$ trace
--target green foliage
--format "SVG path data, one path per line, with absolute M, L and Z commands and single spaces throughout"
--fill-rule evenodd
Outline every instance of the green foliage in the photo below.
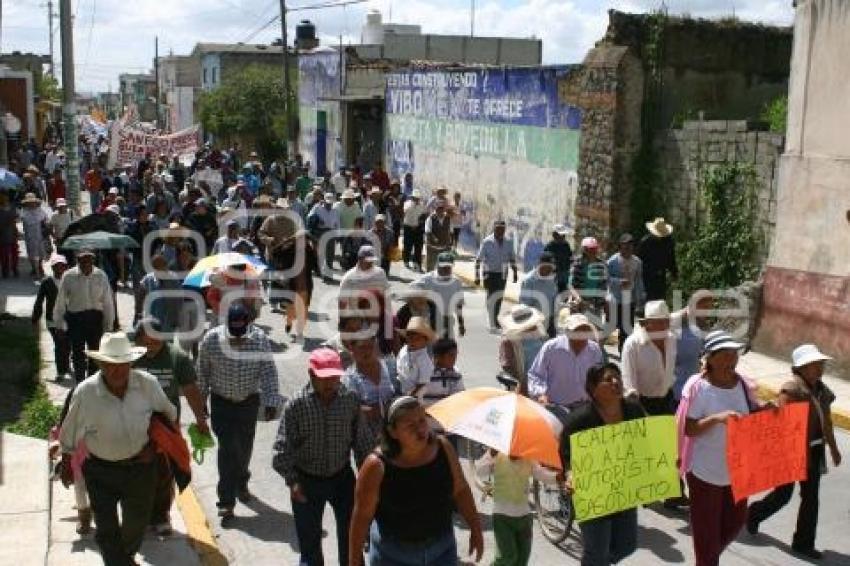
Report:
M 269 66 L 253 65 L 228 78 L 216 89 L 202 94 L 199 102 L 201 122 L 205 130 L 225 140 L 239 138 L 253 141 L 262 157 L 272 158 L 279 157 L 283 151 L 287 117 L 284 112 L 284 97 L 281 73 L 277 68 Z M 294 115 L 294 98 L 290 103 L 290 114 Z M 291 84 L 290 88 L 293 92 L 296 88 Z
M 771 132 L 785 134 L 787 127 L 788 101 L 787 95 L 782 95 L 765 104 L 759 119 L 768 123 Z
M 13 433 L 41 439 L 47 439 L 50 430 L 58 421 L 61 409 L 50 401 L 43 384 L 38 384 L 33 395 L 25 405 L 18 421 L 7 427 L 8 431 Z
M 37 90 L 37 94 L 41 100 L 60 101 L 62 98 L 62 90 L 59 86 L 58 80 L 54 77 L 44 74 L 38 82 Z
M 763 245 L 763 237 L 758 227 L 755 171 L 751 165 L 731 162 L 706 170 L 702 180 L 702 195 L 708 219 L 697 227 L 692 239 L 678 242 L 679 285 L 686 296 L 698 289 L 728 289 L 757 277 L 760 266 L 760 256 Z

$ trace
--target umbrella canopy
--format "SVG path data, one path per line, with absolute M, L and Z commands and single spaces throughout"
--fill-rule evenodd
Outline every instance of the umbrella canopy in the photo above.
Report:
M 67 250 L 77 250 L 87 248 L 98 250 L 136 248 L 140 246 L 134 239 L 126 235 L 113 233 L 102 231 L 97 231 L 89 233 L 77 235 L 66 238 L 60 248 Z
M 427 411 L 433 417 L 449 432 L 465 437 L 512 456 L 537 461 L 545 465 L 558 469 L 562 468 L 559 449 L 559 439 L 562 429 L 560 421 L 543 406 L 521 395 L 500 389 L 484 387 L 472 389 L 457 393 L 432 405 Z
M 198 261 L 183 281 L 183 287 L 201 288 L 210 286 L 210 276 L 213 271 L 217 269 L 224 269 L 235 265 L 239 265 L 243 264 L 247 266 L 246 272 L 250 275 L 258 276 L 264 272 L 267 268 L 266 264 L 258 258 L 254 256 L 232 252 L 229 252 L 206 257 Z
M 12 172 L 7 169 L 0 167 L 0 188 L 4 188 L 6 189 L 18 187 L 23 183 L 19 176 Z

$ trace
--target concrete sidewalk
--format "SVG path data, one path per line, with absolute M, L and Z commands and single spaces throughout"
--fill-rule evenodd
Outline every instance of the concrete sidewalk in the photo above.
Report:
M 0 564 L 20 566 L 43 566 L 48 551 L 50 502 L 48 479 L 48 461 L 47 442 L 9 433 L 3 431 L 0 435 L 0 514 Z
M 739 363 L 739 369 L 742 374 L 758 382 L 760 396 L 768 399 L 774 397 L 778 394 L 783 383 L 790 378 L 790 360 L 780 360 L 754 351 L 750 351 L 742 357 Z M 823 381 L 831 388 L 837 398 L 832 408 L 832 415 L 835 426 L 850 431 L 850 382 L 828 374 L 823 377 Z M 467 284 L 472 285 L 474 278 L 474 261 L 468 258 L 461 258 L 455 264 L 454 273 Z M 509 280 L 505 292 L 505 300 L 513 302 L 518 300 L 520 285 Z
M 0 471 L 3 475 L 0 491 L 0 558 L 0 564 L 68 566 L 100 566 L 103 562 L 92 535 L 82 537 L 76 533 L 76 515 L 73 491 L 48 480 L 47 442 L 3 433 L 3 449 Z M 172 507 L 171 519 L 174 530 L 172 537 L 160 538 L 151 533 L 147 535 L 137 558 L 144 564 L 202 565 L 201 556 L 215 555 L 217 551 L 205 525 L 205 519 L 198 519 L 197 514 L 185 522 L 180 510 L 186 501 L 195 501 L 190 487 Z M 30 317 L 37 290 L 36 282 L 26 276 L 15 279 L 0 280 L 0 312 L 26 318 Z M 42 320 L 40 327 L 40 348 L 42 355 L 40 378 L 45 384 L 50 398 L 55 404 L 63 403 L 72 385 L 71 378 L 56 384 L 52 340 Z M 132 298 L 121 292 L 119 296 L 119 318 L 123 327 L 127 327 L 132 317 Z M 187 525 L 190 521 L 194 528 Z

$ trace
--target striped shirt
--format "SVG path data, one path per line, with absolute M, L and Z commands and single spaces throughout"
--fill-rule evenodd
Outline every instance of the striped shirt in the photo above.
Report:
M 238 341 L 232 341 L 225 347 L 224 342 L 230 339 L 225 325 L 219 325 L 209 331 L 200 344 L 197 365 L 198 385 L 204 399 L 211 393 L 232 401 L 239 402 L 259 391 L 263 407 L 279 407 L 281 402 L 279 391 L 277 370 L 273 359 L 270 340 L 264 331 L 255 325 L 251 325 L 247 333 Z

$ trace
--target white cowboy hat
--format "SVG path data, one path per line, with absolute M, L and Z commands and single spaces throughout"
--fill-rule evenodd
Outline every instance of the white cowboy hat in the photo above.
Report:
M 501 326 L 506 334 L 520 334 L 535 329 L 543 332 L 542 324 L 546 321 L 543 313 L 536 309 L 524 304 L 515 304 L 508 313 L 499 316 L 499 322 Z
M 289 201 L 286 199 L 281 197 L 276 200 L 275 205 L 276 207 L 281 208 L 289 208 L 290 206 Z
M 645 304 L 643 317 L 639 320 L 665 320 L 670 319 L 671 314 L 668 306 L 664 300 L 656 300 L 654 301 L 649 301 Z
M 412 316 L 410 319 L 405 329 L 401 332 L 406 335 L 407 333 L 412 332 L 426 336 L 429 342 L 433 342 L 437 337 L 427 320 L 423 317 L 419 316 Z
M 36 204 L 41 203 L 41 201 L 34 193 L 30 192 L 31 193 L 26 193 L 24 197 L 20 202 L 21 204 L 25 204 L 36 203 Z
M 127 335 L 121 331 L 116 333 L 105 333 L 101 339 L 99 349 L 93 351 L 89 349 L 86 353 L 89 357 L 102 362 L 116 364 L 120 364 L 131 363 L 141 358 L 146 352 L 146 348 L 132 345 Z
M 411 193 L 411 198 L 413 198 L 420 199 L 422 195 L 420 190 L 418 189 L 414 189 Z
M 556 224 L 555 226 L 554 224 L 552 231 L 560 235 L 565 236 L 569 234 L 569 230 L 566 225 L 562 224 Z
M 57 198 L 55 202 L 55 207 L 58 208 L 63 206 L 67 206 L 67 202 L 66 199 L 62 198 Z
M 341 197 L 343 199 L 354 199 L 356 198 L 356 194 L 353 190 L 349 188 L 344 190 Z
M 814 362 L 829 361 L 833 359 L 833 358 L 824 354 L 813 344 L 804 344 L 794 349 L 792 353 L 792 367 L 799 368 Z
M 666 237 L 673 233 L 673 226 L 666 222 L 663 217 L 658 217 L 653 220 L 645 224 L 647 230 L 653 235 L 657 237 Z

